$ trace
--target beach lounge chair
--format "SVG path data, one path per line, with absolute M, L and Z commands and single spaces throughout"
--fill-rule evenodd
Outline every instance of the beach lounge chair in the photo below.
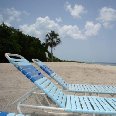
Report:
M 63 112 L 70 113 L 74 113 L 79 114 L 83 113 L 92 114 L 95 116 L 96 114 L 101 115 L 108 115 L 108 116 L 112 115 L 116 115 L 116 98 L 107 98 L 103 97 L 89 96 L 80 96 L 70 95 L 65 93 L 61 90 L 47 78 L 40 72 L 28 61 L 23 57 L 17 54 L 13 54 L 7 53 L 5 55 L 8 60 L 32 82 L 42 91 L 43 91 L 48 98 L 52 100 L 51 101 L 57 105 L 57 107 L 47 106 L 38 105 L 38 106 L 29 105 L 21 104 L 23 102 L 18 103 L 20 109 L 21 105 L 23 107 L 29 107 L 45 109 L 57 110 L 60 112 L 65 111 Z
M 0 111 L 0 116 L 24 116 L 26 115 L 20 114 L 13 113 L 5 112 Z
M 116 86 L 106 85 L 97 85 L 83 84 L 70 84 L 65 81 L 62 77 L 57 74 L 45 64 L 39 60 L 37 59 L 32 59 L 33 62 L 38 66 L 45 72 L 53 79 L 60 85 L 64 88 L 63 89 L 74 92 L 84 92 L 86 95 L 86 93 L 90 93 L 93 94 L 91 93 L 104 94 L 108 94 L 115 95 L 116 93 Z

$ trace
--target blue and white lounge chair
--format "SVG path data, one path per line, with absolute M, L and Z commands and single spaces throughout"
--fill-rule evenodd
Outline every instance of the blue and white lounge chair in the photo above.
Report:
M 35 108 L 49 109 L 54 110 L 59 110 L 59 112 L 63 111 L 69 113 L 74 113 L 78 114 L 83 113 L 92 114 L 95 116 L 95 114 L 102 115 L 116 115 L 116 98 L 107 98 L 103 97 L 89 96 L 81 96 L 69 95 L 62 92 L 64 91 L 61 90 L 47 78 L 42 75 L 36 68 L 32 66 L 32 64 L 23 57 L 19 55 L 15 54 L 6 53 L 5 55 L 8 60 L 31 81 L 41 90 L 45 93 L 45 95 L 49 97 L 57 106 L 58 107 L 44 106 L 35 106 Z M 26 105 L 22 104 L 23 107 Z M 28 106 L 31 107 L 32 105 Z M 21 104 L 20 105 L 21 107 Z
M 4 112 L 0 111 L 0 116 L 26 116 L 22 114 L 11 113 L 5 112 Z
M 62 77 L 57 74 L 52 70 L 45 64 L 39 60 L 37 59 L 32 59 L 33 62 L 38 66 L 45 72 L 53 79 L 60 85 L 64 88 L 62 89 L 65 89 L 69 91 L 76 92 L 92 93 L 103 94 L 108 94 L 115 95 L 116 93 L 116 86 L 106 85 L 97 85 L 83 84 L 70 84 L 65 81 Z

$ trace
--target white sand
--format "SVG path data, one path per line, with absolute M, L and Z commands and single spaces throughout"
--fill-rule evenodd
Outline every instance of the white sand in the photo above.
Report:
M 67 82 L 78 83 L 84 84 L 85 83 L 92 84 L 111 85 L 115 85 L 116 87 L 116 66 L 106 66 L 93 64 L 89 64 L 70 62 L 57 62 L 51 63 L 47 62 L 46 64 L 53 69 L 54 69 L 55 72 L 64 78 Z M 22 95 L 33 87 L 33 84 L 24 76 L 12 65 L 8 63 L 1 63 L 0 66 L 0 110 L 5 111 L 17 112 L 15 106 L 5 107 L 10 103 L 11 103 Z M 86 116 L 88 115 L 84 115 L 82 116 Z

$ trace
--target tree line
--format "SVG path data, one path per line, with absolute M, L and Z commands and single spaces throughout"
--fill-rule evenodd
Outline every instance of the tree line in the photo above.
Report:
M 40 40 L 39 39 L 39 38 L 34 37 L 27 35 L 23 34 L 19 29 L 14 29 L 13 27 L 9 27 L 5 24 L 3 22 L 0 26 L 0 62 L 7 62 L 6 57 L 5 59 L 4 55 L 7 51 L 7 53 L 15 53 L 19 54 L 23 56 L 30 61 L 31 61 L 32 58 L 37 58 L 41 60 L 42 61 L 47 61 L 46 53 L 48 53 L 48 57 L 54 59 L 54 61 L 61 61 L 61 60 L 53 56 L 53 51 L 52 54 L 48 51 L 48 48 L 50 45 L 51 49 L 60 43 L 60 42 L 56 42 L 56 44 L 52 41 L 52 44 L 49 43 L 51 42 L 47 42 L 47 38 L 49 40 L 51 36 L 52 35 L 48 35 L 51 33 L 46 34 L 45 42 L 43 43 L 42 44 Z M 55 41 L 57 40 L 58 41 L 59 38 L 57 38 L 58 36 L 59 35 L 55 36 L 56 40 Z M 55 34 L 57 34 L 53 31 L 50 31 Z M 52 40 L 53 40 L 55 39 L 52 38 Z

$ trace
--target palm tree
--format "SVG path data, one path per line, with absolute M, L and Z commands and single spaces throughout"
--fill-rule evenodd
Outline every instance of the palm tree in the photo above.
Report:
M 57 33 L 54 32 L 56 31 L 52 31 L 46 34 L 45 43 L 46 48 L 48 49 L 48 47 L 51 47 L 51 61 L 53 61 L 53 48 L 57 46 L 57 45 L 61 43 L 61 41 L 59 37 L 58 38 L 59 34 Z

